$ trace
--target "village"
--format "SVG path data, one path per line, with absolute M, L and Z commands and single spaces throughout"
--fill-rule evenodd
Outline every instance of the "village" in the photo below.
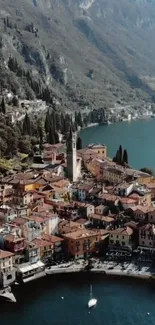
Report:
M 71 131 L 65 144 L 61 143 L 53 145 L 47 143 L 43 145 L 42 152 L 35 152 L 34 161 L 30 169 L 23 172 L 14 172 L 0 178 L 0 288 L 6 288 L 14 283 L 20 284 L 57 271 L 63 272 L 71 267 L 79 270 L 93 266 L 92 257 L 98 265 L 93 267 L 99 268 L 100 261 L 107 264 L 104 269 L 113 269 L 113 263 L 149 263 L 152 267 L 155 257 L 155 178 L 149 174 L 128 167 L 119 165 L 108 158 L 108 148 L 103 144 L 90 144 L 86 147 L 78 150 L 76 148 L 76 134 Z

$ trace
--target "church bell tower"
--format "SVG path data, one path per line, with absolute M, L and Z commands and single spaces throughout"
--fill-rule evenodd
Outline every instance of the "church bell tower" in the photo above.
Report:
M 68 136 L 67 143 L 67 175 L 71 182 L 72 181 L 76 181 L 77 177 L 76 173 L 77 165 L 76 145 L 76 133 L 74 133 L 73 134 L 72 129 L 70 129 L 69 138 Z

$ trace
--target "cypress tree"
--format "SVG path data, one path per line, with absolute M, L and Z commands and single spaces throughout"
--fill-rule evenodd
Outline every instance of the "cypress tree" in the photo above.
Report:
M 123 153 L 122 150 L 122 146 L 120 144 L 119 148 L 120 162 L 118 163 L 122 164 Z
M 81 128 L 83 124 L 82 119 L 81 112 L 79 112 L 78 115 L 78 124 Z
M 6 106 L 5 101 L 3 96 L 1 104 L 2 113 L 5 115 L 6 113 Z
M 45 127 L 44 125 L 45 129 L 46 134 L 49 133 L 50 125 L 50 116 L 49 109 L 46 114 L 45 123 Z
M 57 131 L 54 132 L 55 139 L 55 143 L 59 143 L 59 136 Z
M 56 142 L 55 138 L 55 134 L 52 129 L 52 127 L 50 127 L 49 132 L 48 138 L 48 142 L 51 144 L 55 144 Z
M 24 118 L 23 125 L 23 134 L 26 135 L 31 135 L 31 124 L 30 119 L 27 113 L 26 113 Z
M 115 158 L 115 161 L 119 164 L 121 159 L 120 154 L 120 152 L 121 151 L 117 150 Z
M 78 137 L 77 140 L 77 145 L 76 143 L 77 150 L 82 149 L 82 141 L 81 137 Z
M 123 162 L 124 164 L 128 164 L 128 154 L 126 149 L 125 148 L 123 155 Z

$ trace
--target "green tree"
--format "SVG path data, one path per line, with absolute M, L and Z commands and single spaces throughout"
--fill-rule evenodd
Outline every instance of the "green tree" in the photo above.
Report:
M 51 144 L 55 144 L 56 142 L 55 138 L 55 134 L 53 130 L 52 131 L 52 127 L 50 127 L 48 137 L 48 142 Z
M 29 153 L 31 150 L 31 146 L 30 137 L 28 135 L 24 135 L 26 136 L 21 136 L 23 137 L 19 138 L 18 143 L 18 148 L 21 153 L 29 154 Z
M 81 137 L 78 137 L 77 140 L 77 145 L 76 143 L 77 150 L 82 149 L 82 141 Z
M 123 155 L 123 162 L 124 164 L 128 164 L 128 154 L 126 149 L 125 148 Z
M 59 136 L 57 131 L 54 132 L 55 139 L 55 143 L 59 143 Z
M 78 112 L 77 120 L 77 124 L 81 127 L 83 126 L 83 124 L 81 112 Z
M 40 145 L 42 146 L 44 139 L 44 129 L 43 120 L 40 118 L 37 122 L 37 130 L 39 138 Z
M 3 96 L 1 104 L 2 113 L 5 115 L 6 113 L 6 106 L 5 101 Z
M 50 126 L 50 114 L 49 109 L 46 114 L 45 123 L 45 127 L 44 125 L 45 129 L 46 134 L 50 133 L 49 132 Z
M 15 131 L 14 129 L 9 126 L 6 127 L 7 133 L 7 150 L 6 154 L 9 155 L 13 156 L 14 155 L 17 153 L 18 145 L 18 135 Z
M 27 113 L 26 112 L 23 122 L 23 134 L 26 135 L 31 135 L 31 122 L 29 117 Z
M 118 150 L 117 149 L 116 154 L 113 159 L 113 161 L 119 164 L 120 164 L 121 157 L 120 156 L 120 151 Z
M 152 176 L 153 176 L 153 170 L 149 168 L 145 167 L 143 168 L 141 168 L 140 171 L 148 174 Z
M 18 96 L 14 96 L 12 99 L 12 105 L 16 107 L 19 107 L 19 101 L 17 97 Z
M 122 146 L 120 144 L 119 149 L 119 153 L 120 159 L 119 163 L 122 164 L 122 160 L 123 156 L 121 155 L 123 155 Z

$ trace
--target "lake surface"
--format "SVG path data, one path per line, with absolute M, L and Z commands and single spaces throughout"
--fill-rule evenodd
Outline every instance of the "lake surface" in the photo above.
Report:
M 149 167 L 155 169 L 155 118 L 149 119 L 137 120 L 130 122 L 122 122 L 116 123 L 109 125 L 105 125 L 97 126 L 85 129 L 81 132 L 81 136 L 83 141 L 83 146 L 88 144 L 97 142 L 106 144 L 108 148 L 108 153 L 109 157 L 113 158 L 120 144 L 122 145 L 124 149 L 127 149 L 129 158 L 129 164 L 134 168 L 139 169 L 143 167 Z
M 18 287 L 16 290 L 16 296 L 19 301 L 15 304 L 0 304 L 1 325 L 9 325 L 13 324 L 18 325 L 105 325 L 155 325 L 155 288 L 146 281 L 133 281 L 128 280 L 107 278 L 96 275 L 77 275 L 72 276 L 60 277 L 52 276 L 27 285 L 22 289 Z M 93 294 L 98 300 L 98 304 L 93 310 L 89 311 L 87 307 L 87 303 L 89 298 L 89 286 L 91 282 L 93 285 Z M 64 295 L 64 301 L 60 298 Z M 149 311 L 150 315 L 147 314 Z

